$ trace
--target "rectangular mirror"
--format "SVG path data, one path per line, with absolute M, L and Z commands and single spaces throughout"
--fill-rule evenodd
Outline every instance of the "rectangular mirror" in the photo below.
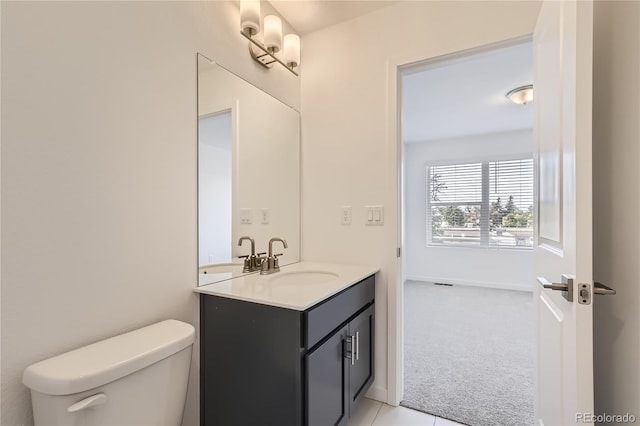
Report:
M 279 258 L 280 266 L 298 262 L 300 258 L 300 117 L 297 111 L 228 71 L 202 55 L 198 54 L 198 274 L 200 286 L 259 271 L 246 271 L 244 257 L 251 254 L 252 239 L 255 243 L 255 255 L 267 252 L 269 239 L 276 237 L 287 241 L 287 249 L 280 242 L 274 243 L 274 254 L 283 253 Z

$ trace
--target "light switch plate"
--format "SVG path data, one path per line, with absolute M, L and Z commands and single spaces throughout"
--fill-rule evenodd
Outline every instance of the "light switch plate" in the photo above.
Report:
M 351 225 L 352 223 L 352 207 L 350 206 L 342 206 L 341 209 L 341 224 L 344 225 Z
M 241 208 L 240 211 L 240 223 L 243 224 L 252 224 L 253 218 L 252 209 L 250 208 Z
M 369 226 L 380 226 L 384 225 L 384 207 L 380 205 L 368 205 L 370 206 L 365 206 L 366 214 L 365 220 L 365 224 Z

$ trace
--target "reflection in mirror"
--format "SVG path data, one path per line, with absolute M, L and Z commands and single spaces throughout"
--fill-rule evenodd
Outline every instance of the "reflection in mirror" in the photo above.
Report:
M 199 231 L 200 237 L 199 265 L 206 265 L 219 261 L 231 259 L 232 255 L 230 242 L 232 237 L 231 229 L 232 215 L 232 132 L 231 110 L 226 110 L 199 117 L 198 133 L 199 155 L 198 159 L 199 181 L 199 217 L 201 218 Z
M 267 252 L 268 241 L 274 237 L 285 239 L 288 247 L 279 258 L 280 266 L 298 262 L 300 258 L 300 120 L 298 112 L 202 56 L 198 55 L 198 245 L 199 285 L 205 285 L 253 272 L 248 272 L 243 257 L 251 254 L 252 242 L 239 239 L 246 236 L 254 241 L 256 254 Z

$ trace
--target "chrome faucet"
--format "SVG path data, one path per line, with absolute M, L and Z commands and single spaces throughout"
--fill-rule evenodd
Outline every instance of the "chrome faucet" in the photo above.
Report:
M 271 274 L 279 271 L 280 269 L 277 257 L 282 255 L 282 253 L 277 254 L 273 254 L 273 242 L 282 242 L 284 249 L 288 248 L 286 240 L 279 238 L 271 238 L 269 242 L 268 249 L 268 257 L 262 262 L 261 267 L 261 275 Z
M 243 241 L 246 240 L 250 241 L 251 245 L 251 255 L 245 255 L 238 257 L 244 259 L 244 263 L 243 272 L 253 272 L 261 269 L 262 263 L 264 259 L 261 256 L 267 253 L 255 253 L 255 242 L 253 238 L 246 236 L 242 236 L 238 242 L 238 246 L 241 246 Z

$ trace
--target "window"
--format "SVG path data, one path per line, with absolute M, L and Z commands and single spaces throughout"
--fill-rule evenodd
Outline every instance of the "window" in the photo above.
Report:
M 426 171 L 427 205 L 427 246 L 447 246 L 456 245 L 482 247 L 514 247 L 531 248 L 533 244 L 533 160 L 529 158 L 503 161 L 490 161 L 471 163 L 427 166 Z

